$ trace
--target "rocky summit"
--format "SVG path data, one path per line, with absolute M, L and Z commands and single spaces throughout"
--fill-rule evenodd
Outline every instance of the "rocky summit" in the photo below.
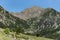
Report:
M 13 15 L 20 18 L 20 19 L 27 20 L 27 19 L 40 16 L 40 15 L 44 10 L 44 9 L 36 6 L 32 6 L 34 7 L 28 8 L 26 9 L 21 12 L 15 13 Z

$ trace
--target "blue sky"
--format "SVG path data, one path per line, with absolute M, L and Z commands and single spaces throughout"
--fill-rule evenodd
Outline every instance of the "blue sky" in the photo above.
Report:
M 58 11 L 60 11 L 60 0 L 0 0 L 0 5 L 5 9 L 10 12 L 19 12 L 27 8 L 34 6 L 38 6 L 43 8 L 47 8 L 50 7 L 56 9 Z

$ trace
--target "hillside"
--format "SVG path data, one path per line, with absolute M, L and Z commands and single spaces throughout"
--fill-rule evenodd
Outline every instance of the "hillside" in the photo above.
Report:
M 2 7 L 0 5 L 0 28 L 9 28 L 10 30 L 17 31 L 17 29 L 22 30 L 23 29 L 28 27 L 26 26 L 28 26 L 26 21 L 18 18 L 18 17 L 13 16 L 12 14 L 7 11 Z M 20 28 L 21 28 L 22 29 L 20 29 Z
M 14 32 L 9 32 L 9 34 L 5 34 L 5 32 L 4 32 L 6 29 L 2 29 L 2 28 L 0 28 L 0 40 L 53 40 L 53 39 L 44 38 L 44 37 L 35 37 L 35 36 L 29 36 L 29 35 L 21 34 L 21 33 L 18 35 L 15 34 Z M 8 35 L 8 36 L 7 35 Z M 15 36 L 16 35 L 16 36 Z M 16 37 L 17 36 L 17 37 Z
M 51 8 L 47 8 L 47 10 L 46 8 L 42 15 L 38 16 L 40 17 L 35 17 L 27 20 L 27 22 L 30 26 L 30 31 L 34 32 L 32 33 L 35 34 L 37 36 L 42 36 L 52 38 L 60 38 L 60 31 L 59 33 L 60 29 L 60 12 L 58 12 L 55 10 Z M 29 32 L 29 31 L 28 30 L 28 32 Z

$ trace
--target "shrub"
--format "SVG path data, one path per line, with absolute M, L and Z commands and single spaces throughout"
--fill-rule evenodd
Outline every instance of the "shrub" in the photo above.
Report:
M 6 28 L 4 31 L 4 33 L 9 34 L 10 31 L 9 28 Z

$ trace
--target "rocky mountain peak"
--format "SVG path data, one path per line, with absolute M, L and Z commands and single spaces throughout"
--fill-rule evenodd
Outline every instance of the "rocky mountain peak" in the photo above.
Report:
M 37 6 L 33 6 L 29 9 L 35 9 L 40 10 L 38 9 L 42 10 L 43 8 Z
M 23 11 L 23 12 L 30 13 L 28 12 L 33 12 L 42 11 L 44 9 L 37 6 L 33 6 L 33 7 L 28 8 Z
M 26 19 L 33 18 L 31 17 L 36 17 L 40 16 L 41 12 L 45 9 L 43 8 L 41 8 L 37 6 L 33 6 L 33 7 L 28 8 L 24 10 L 20 13 L 17 13 L 13 15 L 16 16 L 20 18 L 25 20 Z
M 3 10 L 5 9 L 1 6 L 0 7 L 0 11 Z

